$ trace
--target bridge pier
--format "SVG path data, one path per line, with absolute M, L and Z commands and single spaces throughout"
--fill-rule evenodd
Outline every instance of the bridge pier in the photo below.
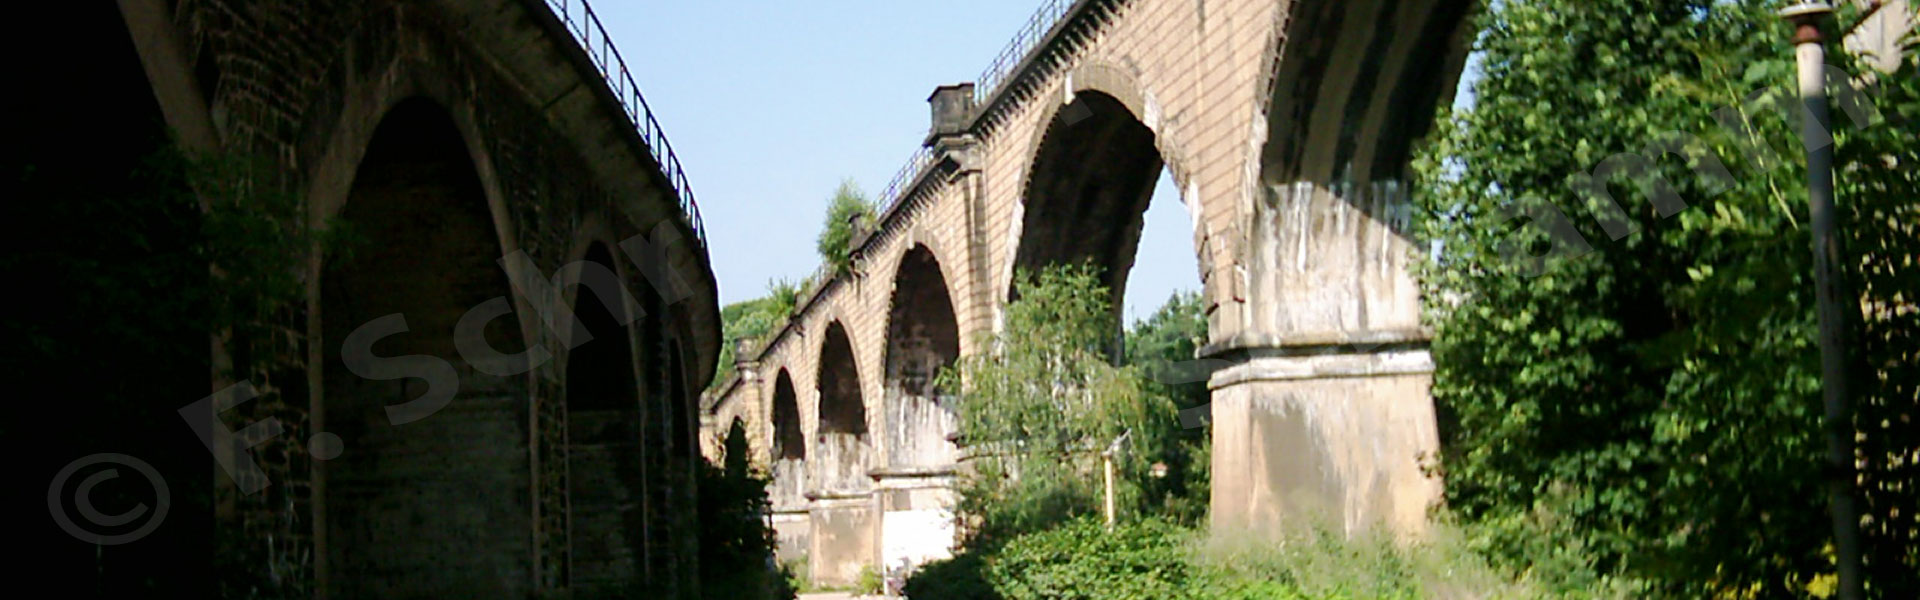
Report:
M 1426 349 L 1418 343 L 1397 343 L 1369 350 L 1362 346 L 1305 344 L 1239 349 L 1244 361 L 1215 373 L 1211 379 L 1213 432 L 1211 516 L 1215 533 L 1249 532 L 1268 537 L 1315 527 L 1352 536 L 1382 525 L 1397 533 L 1417 535 L 1426 529 L 1426 508 L 1439 497 L 1441 482 L 1424 474 L 1420 463 L 1439 449 L 1430 395 L 1432 361 Z
M 881 523 L 878 496 L 872 491 L 865 490 L 857 492 L 810 493 L 808 510 L 809 576 L 816 585 L 850 585 L 856 583 L 861 568 L 873 564 L 879 548 L 877 543 Z
M 1254 212 L 1242 259 L 1244 293 L 1238 293 L 1237 332 L 1217 336 L 1200 354 L 1230 365 L 1211 374 L 1213 439 L 1211 516 L 1216 533 L 1251 532 L 1270 537 L 1318 528 L 1351 536 L 1382 526 L 1404 538 L 1425 533 L 1427 508 L 1441 497 L 1441 481 L 1427 476 L 1422 465 L 1439 451 L 1437 424 L 1430 392 L 1433 367 L 1427 344 L 1432 334 L 1421 326 L 1419 289 L 1411 273 L 1416 247 L 1406 234 L 1410 209 L 1404 186 L 1394 181 L 1366 184 L 1303 182 L 1269 183 Z
M 953 509 L 957 502 L 955 470 L 951 467 L 932 468 L 898 468 L 874 471 L 876 503 L 880 514 L 878 568 L 882 573 L 904 562 L 915 567 L 930 561 L 949 557 L 957 539 Z

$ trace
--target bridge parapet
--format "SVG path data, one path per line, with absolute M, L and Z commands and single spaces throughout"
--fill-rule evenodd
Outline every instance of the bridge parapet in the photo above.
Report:
M 620 104 L 629 120 L 668 180 L 702 249 L 708 247 L 703 220 L 681 163 L 619 52 L 590 4 L 585 0 L 544 0 L 565 27 L 577 40 L 598 69 L 608 88 Z

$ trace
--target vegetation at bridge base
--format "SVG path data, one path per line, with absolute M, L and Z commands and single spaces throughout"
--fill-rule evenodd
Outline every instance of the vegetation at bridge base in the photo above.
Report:
M 1443 526 L 1419 543 L 1403 544 L 1378 535 L 1353 538 L 1323 530 L 1303 533 L 1280 542 L 1213 534 L 1159 517 L 1132 518 L 1108 530 L 1098 518 L 1082 517 L 1045 530 L 1017 536 L 991 548 L 969 548 L 953 558 L 926 565 L 907 582 L 906 595 L 914 600 L 1316 600 L 1492 598 L 1627 598 L 1619 590 L 1602 587 L 1555 590 L 1530 577 L 1514 575 L 1496 567 L 1464 543 L 1457 530 Z
M 992 342 L 993 351 L 963 358 L 938 376 L 941 388 L 966 390 L 956 412 L 965 452 L 973 454 L 972 471 L 960 485 L 959 512 L 967 517 L 968 545 L 990 544 L 1007 536 L 1036 531 L 1102 510 L 1102 452 L 1124 434 L 1129 438 L 1114 455 L 1120 512 L 1163 514 L 1195 521 L 1203 511 L 1206 487 L 1204 437 L 1180 429 L 1177 410 L 1182 407 L 1168 388 L 1153 383 L 1139 366 L 1115 364 L 1113 341 L 1118 330 L 1108 293 L 1095 270 L 1084 266 L 1062 266 L 1022 275 L 1018 300 L 1007 305 L 1004 330 Z M 1178 351 L 1196 343 L 1173 328 L 1188 321 L 1169 316 L 1153 325 L 1169 330 L 1141 346 L 1144 351 Z M 1165 478 L 1150 476 L 1154 463 L 1168 465 Z M 1167 310 L 1189 310 L 1198 305 L 1190 299 Z
M 722 440 L 722 459 L 719 465 L 706 460 L 699 461 L 697 479 L 701 590 L 706 597 L 748 600 L 793 600 L 797 592 L 786 575 L 774 562 L 775 534 L 767 517 L 771 508 L 768 494 L 769 476 L 754 469 L 750 463 L 746 432 L 736 424 Z
M 1565 573 L 1554 577 L 1514 574 L 1489 564 L 1444 524 L 1425 542 L 1404 545 L 1381 537 L 1348 541 L 1342 534 L 1311 533 L 1276 544 L 1207 533 L 1204 515 L 1207 498 L 1207 428 L 1181 429 L 1176 412 L 1208 401 L 1204 384 L 1170 376 L 1166 366 L 1192 360 L 1206 333 L 1199 295 L 1177 294 L 1152 316 L 1128 329 L 1121 365 L 1110 355 L 1114 316 L 1096 271 L 1067 265 L 1023 277 L 1019 298 L 1010 304 L 993 355 L 967 358 L 942 375 L 948 384 L 965 383 L 965 400 L 959 404 L 962 430 L 976 470 L 961 486 L 960 512 L 971 529 L 954 558 L 925 564 L 909 578 L 905 592 L 915 600 L 1160 599 L 1220 600 L 1493 597 L 1612 597 L 1605 586 L 1553 595 L 1540 581 L 1594 580 Z M 1100 514 L 1099 449 L 1130 427 L 1135 445 L 1122 449 L 1117 526 L 1108 532 Z M 1169 466 L 1166 478 L 1152 477 L 1148 466 L 1157 461 Z
M 1484 76 L 1473 86 L 1474 107 L 1445 118 L 1419 163 L 1423 235 L 1441 248 L 1421 274 L 1436 339 L 1434 397 L 1441 419 L 1446 502 L 1461 517 L 1474 547 L 1517 569 L 1598 574 L 1645 595 L 1676 598 L 1817 596 L 1830 592 L 1834 571 L 1822 463 L 1825 451 L 1803 153 L 1793 116 L 1794 54 L 1775 2 L 1604 0 L 1585 2 L 1511 0 L 1491 5 L 1481 21 Z M 1865 93 L 1879 117 L 1862 125 L 1835 108 L 1836 174 L 1847 270 L 1868 318 L 1850 327 L 1860 475 L 1872 596 L 1920 598 L 1920 554 L 1916 542 L 1920 316 L 1914 308 L 1920 285 L 1920 174 L 1920 72 L 1910 51 L 1897 73 L 1878 76 Z M 1622 152 L 1653 160 L 1654 171 L 1607 180 L 1622 215 L 1610 221 L 1608 202 L 1576 186 L 1577 178 Z M 1591 247 L 1553 240 L 1509 217 L 1551 207 Z M 1663 216 L 1644 191 L 1665 180 L 1687 206 Z M 1698 140 L 1687 153 L 1662 155 L 1646 149 L 1673 131 Z M 1721 111 L 1751 126 L 1751 137 L 1714 118 Z M 1835 43 L 1830 63 L 1850 66 Z M 1716 159 L 1731 177 L 1715 177 Z M 1624 224 L 1638 232 L 1614 238 Z

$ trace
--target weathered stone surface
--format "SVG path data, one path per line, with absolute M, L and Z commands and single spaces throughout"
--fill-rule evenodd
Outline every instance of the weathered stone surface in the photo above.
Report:
M 692 478 L 695 398 L 686 381 L 705 381 L 719 346 L 714 284 L 705 254 L 666 177 L 579 45 L 539 0 L 391 0 L 292 4 L 234 0 L 123 0 L 120 4 L 166 118 L 189 147 L 267 160 L 285 190 L 299 195 L 312 222 L 341 216 L 374 242 L 353 256 L 321 256 L 306 275 L 311 302 L 287 324 L 294 340 L 285 361 L 307 372 L 281 381 L 263 405 L 285 403 L 287 428 L 303 437 L 323 431 L 341 436 L 344 451 L 331 462 L 300 456 L 266 463 L 270 484 L 313 491 L 281 504 L 240 492 L 222 474 L 221 527 L 248 553 L 295 564 L 273 566 L 288 591 L 320 597 L 520 597 L 574 586 L 655 590 L 653 597 L 696 597 Z M 619 417 L 585 412 L 569 427 L 570 357 L 569 338 L 541 320 L 544 306 L 578 306 L 576 287 L 529 288 L 519 283 L 544 281 L 597 246 L 645 311 L 601 334 L 632 351 L 587 371 L 626 371 Z M 383 381 L 354 375 L 342 357 L 342 339 L 373 319 L 397 313 L 407 318 L 407 330 L 380 339 L 373 356 L 421 355 L 453 366 L 458 388 L 449 405 L 416 422 L 395 423 L 386 410 L 428 390 L 417 369 Z M 476 307 L 497 302 L 471 335 L 499 353 L 535 352 L 524 359 L 473 358 L 458 332 Z
M 1402 194 L 1407 158 L 1438 104 L 1447 100 L 1466 54 L 1462 29 L 1468 0 L 1204 0 L 1086 0 L 1075 3 L 1012 74 L 963 103 L 946 87 L 933 95 L 932 166 L 890 204 L 876 232 L 858 249 L 852 272 L 832 279 L 748 360 L 754 367 L 705 400 L 714 424 L 743 417 L 763 453 L 795 422 L 772 427 L 776 381 L 791 378 L 808 464 L 855 458 L 824 430 L 822 373 L 851 362 L 874 439 L 871 494 L 884 522 L 862 540 L 840 522 L 834 535 L 812 534 L 813 566 L 855 559 L 874 566 L 903 557 L 936 555 L 951 538 L 918 534 L 924 502 L 951 502 L 951 496 L 902 495 L 905 468 L 955 468 L 943 439 L 950 427 L 915 386 L 918 369 L 936 357 L 926 323 L 900 323 L 902 316 L 929 305 L 925 289 L 943 288 L 956 325 L 958 356 L 984 352 L 980 341 L 997 327 L 1016 269 L 1087 259 L 1107 269 L 1106 283 L 1123 290 L 1154 181 L 1164 164 L 1191 216 L 1194 251 L 1210 324 L 1209 358 L 1235 367 L 1216 375 L 1214 520 L 1223 523 L 1272 524 L 1328 504 L 1356 528 L 1379 520 L 1412 532 L 1423 528 L 1417 509 L 1436 497 L 1437 483 L 1420 476 L 1416 455 L 1435 446 L 1425 370 L 1359 376 L 1317 362 L 1399 362 L 1398 353 L 1424 354 Z M 804 489 L 831 490 L 856 463 L 809 464 Z M 828 331 L 845 331 L 852 360 L 821 357 Z M 938 287 L 913 284 L 928 257 L 942 276 Z M 964 105 L 970 110 L 963 126 L 953 110 Z M 900 536 L 936 539 L 922 547 Z M 1334 358 L 1284 358 L 1330 352 Z

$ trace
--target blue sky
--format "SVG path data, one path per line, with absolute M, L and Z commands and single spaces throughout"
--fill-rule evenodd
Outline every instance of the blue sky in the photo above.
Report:
M 821 227 L 827 199 L 841 180 L 849 177 L 875 196 L 926 135 L 930 111 L 925 99 L 936 86 L 974 80 L 1034 11 L 1037 0 L 976 0 L 968 2 L 878 1 L 600 0 L 595 7 L 680 156 L 705 219 L 723 304 L 761 296 L 772 279 L 800 279 L 818 267 L 814 240 Z M 1129 321 L 1149 314 L 1174 291 L 1200 287 L 1186 215 L 1164 173 L 1151 205 L 1125 299 Z

